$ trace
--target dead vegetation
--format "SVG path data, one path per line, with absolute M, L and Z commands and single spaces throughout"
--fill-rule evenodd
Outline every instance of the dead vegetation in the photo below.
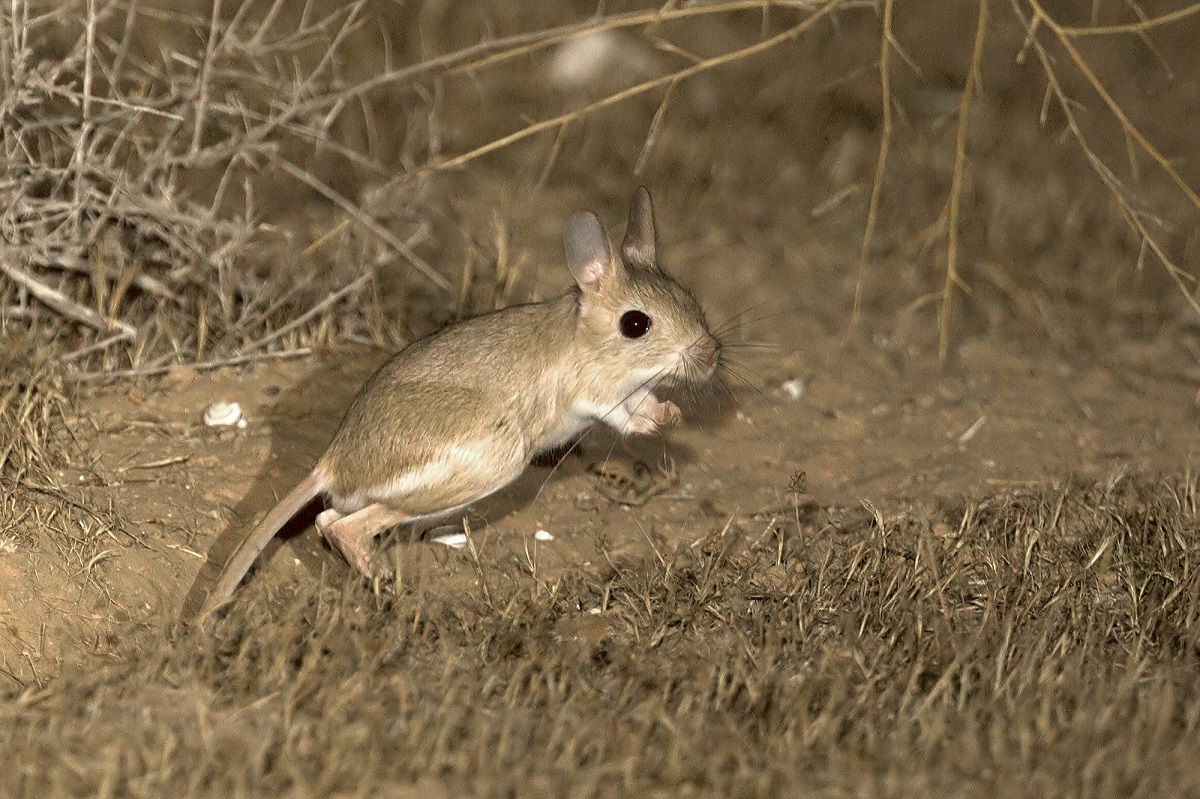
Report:
M 461 795 L 854 795 L 882 791 L 894 796 L 960 795 L 1137 796 L 1180 795 L 1196 785 L 1198 613 L 1195 477 L 1152 481 L 1125 478 L 975 498 L 958 507 L 839 514 L 842 522 L 801 501 L 793 518 L 764 519 L 762 529 L 716 531 L 691 546 L 620 557 L 547 583 L 534 578 L 518 560 L 482 558 L 474 590 L 444 592 L 416 578 L 393 600 L 380 602 L 357 586 L 265 603 L 249 595 L 211 631 L 127 631 L 121 636 L 135 651 L 69 672 L 51 686 L 17 692 L 0 718 L 0 743 L 14 767 L 0 775 L 4 793 L 155 795 Z M 466 552 L 451 569 L 476 569 Z
M 921 795 L 1158 796 L 1197 790 L 1197 478 L 1136 476 L 974 496 L 953 507 L 873 497 L 880 510 L 831 512 L 803 499 L 759 529 L 697 528 L 694 545 L 655 539 L 547 582 L 534 562 L 468 553 L 444 567 L 475 587 L 453 591 L 416 568 L 393 600 L 321 585 L 282 600 L 251 591 L 213 630 L 189 630 L 126 606 L 107 617 L 105 568 L 114 548 L 145 540 L 114 507 L 92 507 L 61 467 L 87 471 L 72 397 L 102 382 L 154 379 L 184 364 L 209 369 L 356 345 L 394 347 L 456 315 L 538 294 L 545 281 L 522 256 L 541 233 L 511 229 L 598 203 L 623 202 L 631 181 L 652 183 L 678 223 L 673 256 L 751 307 L 756 293 L 840 331 L 855 322 L 899 362 L 990 333 L 1079 361 L 1108 359 L 1114 342 L 1138 338 L 1200 354 L 1194 315 L 1199 134 L 1194 126 L 1198 5 L 1020 0 L 928 6 L 852 0 L 614 7 L 496 4 L 484 14 L 455 3 L 166 3 L 13 1 L 0 10 L 0 240 L 0 553 L 28 555 L 31 583 L 61 592 L 26 612 L 77 617 L 69 640 L 21 637 L 35 679 L 8 678 L 0 706 L 1 793 L 104 796 L 311 795 Z M 556 83 L 564 46 L 600 32 L 618 55 L 597 78 Z M 612 498 L 644 505 L 679 477 L 671 473 L 613 477 Z M 54 650 L 74 649 L 59 677 L 40 668 Z
M 3 229 L 4 319 L 10 334 L 22 327 L 54 340 L 77 377 L 159 374 L 174 363 L 234 363 L 297 352 L 313 341 L 372 339 L 360 313 L 336 315 L 340 301 L 363 293 L 379 269 L 401 260 L 442 292 L 449 284 L 414 252 L 425 234 L 402 190 L 392 193 L 390 212 L 382 222 L 330 183 L 332 173 L 373 175 L 380 183 L 389 170 L 368 145 L 358 153 L 352 114 L 341 110 L 360 90 L 344 60 L 363 22 L 363 2 L 300 15 L 284 4 L 243 4 L 226 18 L 217 3 L 210 20 L 190 11 L 93 0 L 85 4 L 15 4 L 5 11 L 2 146 L 8 164 Z M 297 194 L 325 199 L 355 223 L 349 228 L 321 231 L 322 217 L 295 206 L 279 208 L 280 194 Z M 201 50 L 154 48 L 158 36 L 184 44 L 180 29 L 208 37 Z
M 1164 87 L 1191 78 L 1192 63 L 1173 56 L 1197 23 L 1195 5 L 1156 15 L 1092 4 L 1084 17 L 1069 3 L 980 3 L 974 20 L 955 9 L 947 23 L 974 28 L 974 50 L 964 54 L 949 37 L 927 39 L 940 15 L 903 13 L 855 0 L 761 4 L 756 0 L 624 11 L 532 29 L 514 9 L 496 8 L 496 23 L 519 31 L 466 45 L 451 3 L 406 18 L 368 3 L 266 3 L 160 8 L 113 0 L 48 5 L 23 0 L 5 9 L 0 57 L 0 146 L 6 159 L 1 302 L 5 330 L 54 341 L 75 378 L 162 374 L 175 363 L 237 364 L 351 341 L 393 346 L 406 340 L 405 305 L 432 305 L 446 319 L 457 262 L 430 264 L 431 246 L 445 246 L 430 228 L 431 179 L 497 153 L 516 152 L 515 163 L 533 163 L 538 185 L 587 173 L 597 154 L 581 131 L 622 142 L 623 173 L 675 172 L 685 186 L 701 174 L 676 162 L 692 148 L 680 144 L 699 122 L 726 138 L 745 127 L 731 118 L 749 112 L 752 125 L 777 116 L 793 133 L 799 162 L 829 169 L 801 198 L 818 218 L 851 201 L 855 220 L 866 219 L 849 318 L 879 306 L 868 283 L 889 281 L 889 253 L 907 237 L 920 237 L 905 253 L 930 266 L 907 300 L 911 309 L 937 304 L 940 355 L 949 352 L 952 314 L 970 317 L 993 291 L 1018 314 L 1035 314 L 1044 328 L 1060 324 L 1037 301 L 1060 290 L 1003 262 L 1008 255 L 1061 260 L 1058 243 L 1084 247 L 1096 228 L 1117 224 L 1129 233 L 1100 243 L 1124 249 L 1140 268 L 1151 259 L 1194 312 L 1194 279 L 1187 267 L 1199 205 L 1190 166 L 1178 166 L 1177 152 L 1195 144 L 1190 134 L 1167 131 L 1125 86 Z M 562 63 L 565 45 L 591 37 L 615 65 L 599 84 L 628 83 L 598 96 Z M 756 108 L 729 91 L 747 78 L 779 74 L 772 64 L 790 64 L 799 84 L 816 84 L 799 108 L 773 108 L 791 83 L 765 84 Z M 473 126 L 471 107 L 512 131 L 491 138 Z M 1098 198 L 1056 187 L 1061 182 L 1104 187 Z M 548 91 L 530 91 L 530 74 L 542 74 Z

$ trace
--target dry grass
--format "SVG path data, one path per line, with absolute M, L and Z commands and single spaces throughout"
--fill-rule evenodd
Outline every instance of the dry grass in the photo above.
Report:
M 0 718 L 0 743 L 13 765 L 0 776 L 5 794 L 130 795 L 402 795 L 416 786 L 435 795 L 702 795 L 709 796 L 840 795 L 1135 796 L 1183 795 L 1197 786 L 1200 592 L 1196 572 L 1197 481 L 1190 475 L 1156 482 L 1126 479 L 977 498 L 955 508 L 831 515 L 800 502 L 793 520 L 775 519 L 762 530 L 714 532 L 695 546 L 573 571 L 549 585 L 530 575 L 522 563 L 460 558 L 479 574 L 474 590 L 437 592 L 414 580 L 395 600 L 380 604 L 357 587 L 267 606 L 247 596 L 211 631 L 130 633 L 128 653 L 12 696 Z
M 28 475 L 43 482 L 51 478 L 55 467 L 61 464 L 70 451 L 72 441 L 65 421 L 71 402 L 70 391 L 64 384 L 57 366 L 50 358 L 32 356 L 13 346 L 0 349 L 0 475 L 19 481 Z
M 969 19 L 898 4 L 733 2 L 587 13 L 560 5 L 497 6 L 480 22 L 453 1 L 410 9 L 366 2 L 138 4 L 117 0 L 43 3 L 15 0 L 0 9 L 0 189 L 0 547 L 39 548 L 83 590 L 103 596 L 104 554 L 123 527 L 109 510 L 83 507 L 56 482 L 57 467 L 75 458 L 67 422 L 78 383 L 301 355 L 343 343 L 395 346 L 451 316 L 520 299 L 524 263 L 500 220 L 479 237 L 455 229 L 446 196 L 466 170 L 495 170 L 545 216 L 540 191 L 625 197 L 631 174 L 674 193 L 682 246 L 718 262 L 741 235 L 806 307 L 836 325 L 928 322 L 942 349 L 989 324 L 1084 358 L 1132 331 L 1153 337 L 1195 310 L 1196 112 L 1188 96 L 1197 5 L 1153 18 L 1134 3 L 968 3 Z M 1198 621 L 1196 477 L 1165 479 L 1122 479 L 976 497 L 959 507 L 830 513 L 804 503 L 758 530 L 695 531 L 703 543 L 577 569 L 546 583 L 534 561 L 490 560 L 474 546 L 457 565 L 475 587 L 461 592 L 411 579 L 392 601 L 325 587 L 289 602 L 264 602 L 254 587 L 213 630 L 180 630 L 164 619 L 114 629 L 95 660 L 7 694 L 0 706 L 0 793 L 85 796 L 346 795 L 922 795 L 1157 796 L 1197 792 Z M 598 30 L 621 33 L 658 60 L 611 90 L 548 89 L 545 68 L 560 44 Z M 847 256 L 825 271 L 787 260 L 799 239 L 822 238 Z
M 1164 74 L 1173 77 L 1171 64 L 1148 37 L 1146 32 L 1186 20 L 1200 12 L 1199 3 L 1151 18 L 1136 4 L 1137 23 L 1098 25 L 1099 4 L 1092 4 L 1090 25 L 1064 26 L 1036 0 L 1010 0 L 1011 11 L 1027 33 L 1015 62 L 1024 64 L 1028 50 L 1035 51 L 1046 85 L 1041 118 L 1044 127 L 1051 98 L 1058 105 L 1071 138 L 1143 250 L 1138 260 L 1139 269 L 1147 252 L 1160 264 L 1192 311 L 1200 313 L 1194 294 L 1198 277 L 1179 265 L 1162 241 L 1172 226 L 1146 207 L 1132 189 L 1118 176 L 1119 170 L 1097 151 L 1105 146 L 1096 144 L 1077 118 L 1077 101 L 1066 87 L 1066 82 L 1080 83 L 1101 100 L 1125 144 L 1129 170 L 1134 181 L 1141 181 L 1138 157 L 1147 156 L 1192 208 L 1184 211 L 1190 218 L 1200 211 L 1200 197 L 1172 163 L 1147 137 L 1105 85 L 1091 61 L 1081 53 L 1079 42 L 1088 38 L 1125 35 L 1139 37 L 1144 47 L 1161 61 Z M 953 164 L 946 205 L 936 224 L 945 226 L 945 268 L 938 309 L 938 358 L 945 360 L 951 348 L 951 321 L 956 291 L 972 291 L 961 275 L 959 266 L 961 225 L 968 224 L 962 211 L 972 105 L 984 77 L 983 57 L 985 41 L 992 31 L 988 0 L 979 0 L 972 52 L 957 105 Z M 901 49 L 892 32 L 894 14 L 891 2 L 884 2 L 880 42 L 881 138 L 858 267 L 851 321 L 857 321 L 862 300 L 863 286 L 893 134 L 891 76 L 892 51 Z M 1047 37 L 1065 53 L 1077 73 L 1064 78 L 1064 69 Z M 911 58 L 905 57 L 909 67 L 917 69 Z M 914 305 L 924 304 L 928 297 L 915 300 Z
M 72 4 L 13 3 L 3 11 L 0 145 L 8 162 L 0 303 L 4 329 L 54 340 L 76 377 L 159 374 L 177 363 L 237 364 L 347 341 L 393 346 L 407 339 L 403 316 L 411 294 L 445 320 L 453 288 L 419 251 L 435 242 L 421 216 L 430 178 L 545 135 L 550 146 L 538 185 L 551 175 L 573 128 L 616 129 L 623 138 L 643 138 L 631 168 L 640 175 L 688 128 L 675 90 L 734 68 L 770 75 L 772 62 L 794 64 L 798 78 L 820 66 L 794 57 L 833 38 L 850 59 L 879 56 L 835 80 L 853 94 L 878 93 L 878 157 L 872 178 L 850 165 L 871 188 L 850 315 L 853 323 L 869 305 L 865 283 L 887 267 L 871 264 L 881 219 L 900 234 L 904 215 L 928 229 L 917 259 L 927 260 L 945 240 L 940 279 L 929 279 L 909 301 L 916 308 L 936 299 L 940 354 L 948 354 L 959 295 L 993 283 L 991 261 L 1004 252 L 971 256 L 981 239 L 1028 221 L 1011 196 L 1029 189 L 1010 173 L 972 175 L 971 157 L 988 144 L 969 128 L 984 91 L 1014 65 L 1006 57 L 983 59 L 985 45 L 1024 65 L 1032 51 L 1045 85 L 1041 126 L 1064 126 L 1082 160 L 1112 198 L 1063 209 L 1047 204 L 1042 227 L 1127 223 L 1139 266 L 1152 255 L 1192 309 L 1194 278 L 1183 263 L 1191 241 L 1177 241 L 1200 207 L 1187 178 L 1105 82 L 1106 54 L 1083 47 L 1094 39 L 1137 41 L 1160 60 L 1167 81 L 1184 67 L 1150 37 L 1192 24 L 1197 6 L 1108 26 L 1095 4 L 1087 25 L 1061 24 L 1073 11 L 1014 0 L 1008 12 L 980 3 L 974 53 L 963 63 L 953 141 L 938 140 L 946 119 L 913 117 L 925 75 L 894 23 L 893 6 L 885 3 L 882 31 L 861 1 L 761 4 L 753 0 L 624 12 L 498 37 L 428 56 L 441 43 L 408 35 L 401 23 L 367 3 L 306 5 L 302 14 L 280 3 L 151 10 L 114 0 Z M 554 47 L 598 31 L 629 31 L 663 55 L 657 73 L 594 99 L 568 96 L 567 110 L 546 115 L 554 93 L 534 95 L 515 130 L 481 141 L 447 105 L 446 93 L 461 100 L 461 85 L 490 85 L 498 97 L 513 96 L 514 63 L 540 65 Z M 1007 271 L 1004 301 L 1027 307 L 1011 290 L 1039 293 L 1034 279 Z M 626 114 L 618 124 L 598 117 L 648 97 L 655 112 Z M 943 155 L 907 157 L 888 166 L 893 145 L 930 149 Z M 448 7 L 425 15 L 429 37 L 454 14 Z M 1075 109 L 1094 96 L 1101 114 L 1082 124 Z M 759 15 L 761 33 L 747 41 L 746 23 Z M 1045 104 L 1054 101 L 1062 119 L 1047 118 Z M 382 118 L 398 105 L 405 108 L 404 119 Z M 1036 172 L 1041 155 L 1021 152 Z M 868 90 L 872 70 L 881 74 L 881 86 Z M 906 125 L 892 124 L 898 107 Z
M 284 4 L 244 4 L 226 14 L 150 8 L 95 0 L 82 4 L 13 3 L 3 10 L 1 145 L 8 167 L 4 184 L 2 305 L 4 326 L 11 336 L 23 327 L 55 342 L 64 360 L 88 374 L 155 374 L 178 362 L 201 363 L 268 356 L 309 343 L 368 337 L 359 315 L 336 305 L 396 260 L 444 291 L 449 284 L 413 251 L 426 231 L 407 211 L 413 198 L 393 191 L 383 221 L 362 208 L 367 199 L 350 199 L 333 183 L 335 174 L 388 175 L 388 169 L 376 152 L 355 150 L 354 113 L 341 108 L 357 98 L 344 84 L 369 63 L 344 63 L 362 37 L 364 3 L 334 5 L 323 15 L 311 9 L 299 17 Z M 351 223 L 309 249 L 322 215 L 306 223 L 300 206 L 277 207 L 282 195 L 322 199 L 346 214 Z M 207 42 L 199 52 L 188 49 L 179 31 L 202 33 Z M 155 50 L 157 37 L 182 45 Z

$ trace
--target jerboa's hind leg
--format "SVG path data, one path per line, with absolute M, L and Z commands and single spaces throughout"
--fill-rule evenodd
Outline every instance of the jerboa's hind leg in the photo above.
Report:
M 377 578 L 373 557 L 373 540 L 377 534 L 390 527 L 412 521 L 418 518 L 396 508 L 380 503 L 373 503 L 357 511 L 344 515 L 335 510 L 326 510 L 317 517 L 316 526 L 319 532 L 339 550 L 354 569 L 369 580 Z
M 493 400 L 473 391 L 456 398 L 465 401 L 464 407 L 479 410 L 471 420 L 478 429 L 462 432 L 460 440 L 446 442 L 422 454 L 415 465 L 373 488 L 355 493 L 353 501 L 374 500 L 363 508 L 344 515 L 339 512 L 322 514 L 317 521 L 318 529 L 339 549 L 354 568 L 370 580 L 376 577 L 372 560 L 372 539 L 384 529 L 399 524 L 442 516 L 460 510 L 500 489 L 517 478 L 523 471 L 529 455 L 524 440 L 513 432 L 512 427 L 495 423 L 496 415 L 488 409 Z M 339 507 L 338 491 L 333 491 L 333 505 Z

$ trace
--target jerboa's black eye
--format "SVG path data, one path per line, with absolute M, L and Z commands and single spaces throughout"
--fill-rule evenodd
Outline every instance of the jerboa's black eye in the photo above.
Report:
M 634 339 L 639 338 L 645 335 L 651 327 L 652 321 L 650 317 L 642 311 L 636 310 L 626 311 L 620 318 L 619 325 L 622 335 L 630 339 Z

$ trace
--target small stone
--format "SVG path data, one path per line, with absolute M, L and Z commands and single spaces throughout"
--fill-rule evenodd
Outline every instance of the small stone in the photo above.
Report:
M 463 533 L 453 533 L 432 538 L 432 541 L 458 549 L 464 547 L 467 543 L 467 536 Z
M 810 379 L 806 377 L 797 377 L 785 381 L 781 384 L 781 388 L 788 397 L 793 401 L 797 401 L 801 399 L 805 393 Z
M 210 405 L 206 410 L 203 417 L 204 423 L 210 427 L 221 427 L 236 426 L 240 428 L 245 428 L 246 424 L 240 404 L 236 402 L 218 400 Z

